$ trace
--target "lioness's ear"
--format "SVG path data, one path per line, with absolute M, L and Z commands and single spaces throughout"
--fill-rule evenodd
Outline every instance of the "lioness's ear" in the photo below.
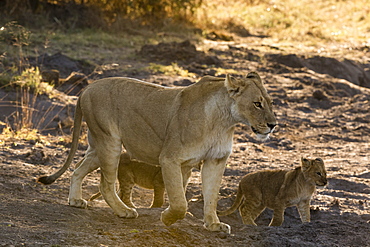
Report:
M 260 77 L 257 72 L 251 72 L 247 74 L 246 78 L 247 78 L 254 79 L 252 78 L 256 79 L 262 83 L 262 81 Z
M 311 162 L 307 159 L 303 157 L 301 157 L 301 163 L 302 171 L 305 171 L 309 169 L 311 165 Z
M 240 85 L 238 85 L 238 84 L 235 78 L 234 78 L 228 74 L 227 73 L 225 81 L 225 85 L 230 96 L 236 96 L 236 95 L 240 94 Z

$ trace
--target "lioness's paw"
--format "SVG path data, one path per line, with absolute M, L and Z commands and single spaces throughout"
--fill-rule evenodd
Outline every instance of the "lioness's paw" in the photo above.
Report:
M 172 213 L 168 208 L 164 210 L 161 215 L 161 221 L 167 226 L 171 225 L 177 221 L 178 220 L 184 219 L 185 217 L 186 212 L 184 213 Z
M 69 199 L 69 205 L 73 207 L 82 208 L 86 209 L 87 207 L 87 201 L 83 199 Z
M 137 212 L 134 208 L 129 208 L 131 209 L 127 209 L 122 211 L 116 214 L 120 217 L 129 219 L 132 218 L 136 218 L 138 217 L 138 213 Z
M 215 231 L 224 232 L 228 234 L 232 233 L 231 232 L 231 227 L 227 224 L 223 223 L 219 222 L 221 223 L 214 223 L 210 225 L 204 225 L 205 228 L 210 231 Z

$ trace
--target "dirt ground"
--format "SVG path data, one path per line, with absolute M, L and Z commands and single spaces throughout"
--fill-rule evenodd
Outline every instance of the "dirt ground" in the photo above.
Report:
M 325 161 L 329 178 L 329 185 L 323 189 L 318 189 L 311 202 L 311 223 L 301 224 L 296 208 L 288 208 L 285 213 L 285 221 L 281 227 L 267 227 L 273 213 L 267 209 L 257 220 L 258 226 L 244 226 L 238 213 L 219 218 L 232 227 L 231 235 L 206 231 L 202 226 L 203 204 L 200 173 L 195 169 L 186 192 L 190 207 L 186 218 L 168 227 L 164 226 L 160 220 L 161 209 L 148 209 L 152 199 L 152 191 L 140 188 L 134 188 L 133 199 L 138 208 L 139 217 L 135 219 L 122 219 L 116 216 L 102 198 L 90 203 L 87 210 L 69 207 L 67 201 L 70 178 L 73 167 L 54 183 L 48 186 L 37 184 L 34 180 L 41 175 L 52 173 L 62 166 L 69 151 L 68 134 L 56 134 L 60 122 L 66 120 L 75 101 L 75 96 L 63 96 L 48 103 L 71 106 L 62 109 L 53 126 L 57 130 L 54 134 L 40 136 L 39 140 L 2 140 L 0 149 L 0 246 L 331 246 L 370 246 L 370 89 L 366 87 L 370 82 L 369 50 L 362 47 L 354 47 L 344 60 L 329 54 L 296 53 L 282 48 L 234 42 L 208 42 L 210 48 L 203 52 L 198 51 L 188 42 L 181 44 L 171 43 L 172 52 L 163 44 L 156 47 L 145 47 L 152 55 L 146 60 L 124 62 L 134 65 L 155 61 L 167 64 L 169 56 L 174 53 L 179 58 L 177 63 L 198 76 L 217 73 L 216 66 L 244 73 L 255 70 L 260 73 L 275 104 L 275 110 L 279 125 L 269 140 L 262 142 L 256 140 L 249 127 L 241 125 L 236 127 L 233 152 L 228 161 L 220 190 L 219 209 L 224 209 L 232 204 L 238 183 L 242 176 L 250 172 L 266 169 L 290 169 L 299 165 L 300 156 L 320 157 Z M 152 75 L 138 71 L 121 71 L 117 68 L 105 71 L 101 76 L 121 75 L 135 77 L 170 86 L 192 84 L 197 80 L 174 76 Z M 98 191 L 99 171 L 95 171 L 86 178 L 83 184 L 84 199 Z M 75 158 L 76 163 L 83 156 L 86 145 L 81 145 Z M 1 90 L 1 99 L 5 101 L 15 96 Z M 40 102 L 49 102 L 49 98 L 40 98 Z M 5 107 L 1 109 L 3 118 Z

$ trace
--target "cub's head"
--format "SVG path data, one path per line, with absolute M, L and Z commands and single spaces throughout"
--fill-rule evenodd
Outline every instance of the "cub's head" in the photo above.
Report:
M 327 175 L 324 164 L 323 160 L 321 158 L 311 159 L 303 158 L 302 156 L 301 161 L 302 165 L 301 163 L 303 173 L 305 178 L 315 184 L 316 186 L 323 187 L 327 185 Z
M 265 140 L 273 130 L 277 123 L 272 109 L 272 101 L 265 88 L 259 75 L 255 72 L 251 72 L 244 78 L 238 79 L 227 75 L 225 81 L 225 85 L 228 91 L 229 95 L 234 101 L 232 108 L 232 114 L 235 120 L 250 126 L 259 139 Z

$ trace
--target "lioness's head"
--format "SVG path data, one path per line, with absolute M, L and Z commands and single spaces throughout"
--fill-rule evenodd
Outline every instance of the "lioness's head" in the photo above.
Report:
M 317 186 L 322 187 L 327 185 L 327 176 L 323 160 L 321 158 L 311 159 L 303 158 L 302 156 L 301 160 L 301 164 L 303 173 L 305 178 L 313 183 Z
M 250 126 L 259 139 L 266 139 L 273 130 L 276 125 L 276 120 L 272 108 L 272 101 L 263 85 L 262 80 L 256 72 L 250 72 L 245 78 L 237 79 L 227 75 L 225 81 L 225 85 L 231 98 L 234 99 L 234 104 L 232 110 L 232 114 L 236 121 L 243 123 Z

